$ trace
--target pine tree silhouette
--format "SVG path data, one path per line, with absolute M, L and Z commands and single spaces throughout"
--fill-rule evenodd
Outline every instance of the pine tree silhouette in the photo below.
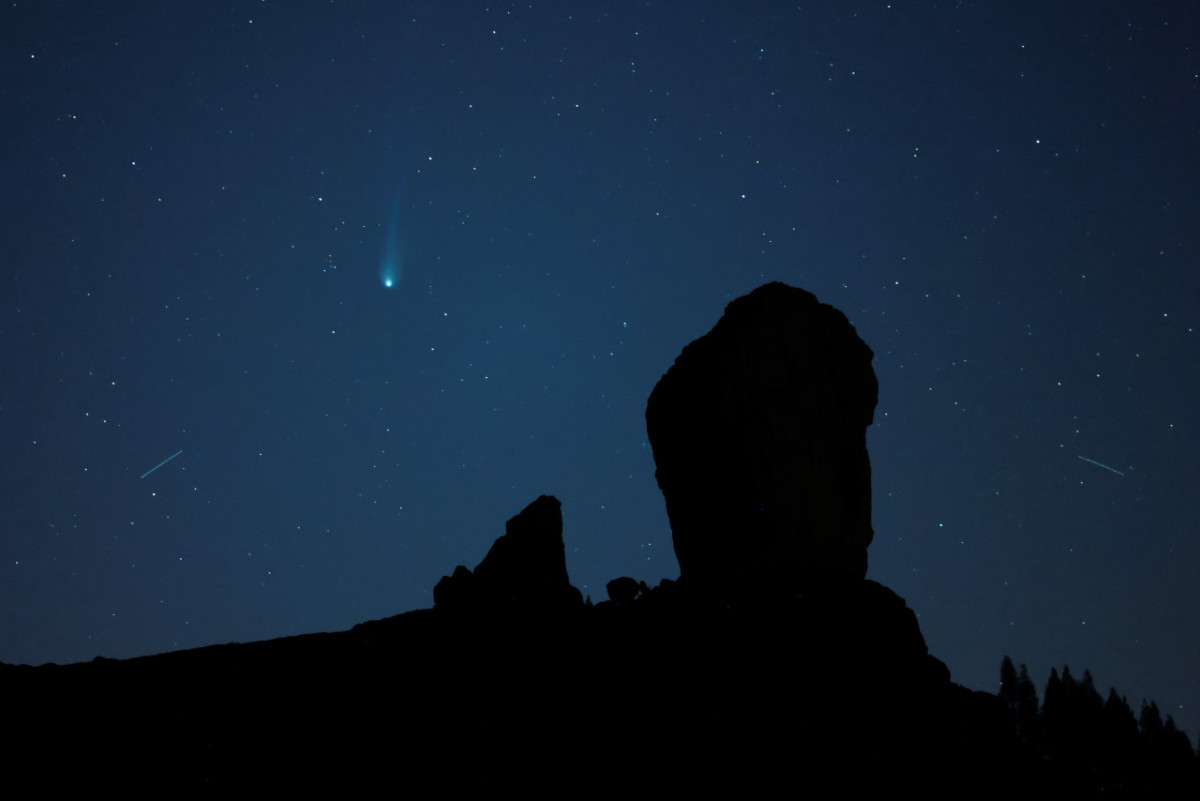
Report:
M 1018 714 L 1018 676 L 1017 671 L 1010 657 L 1005 655 L 1002 661 L 1000 671 L 1000 688 L 998 696 L 1004 702 L 1010 713 L 1013 732 L 1019 735 Z
M 1019 668 L 1017 683 L 1017 725 L 1018 733 L 1023 742 L 1030 743 L 1037 735 L 1037 723 L 1039 712 L 1039 703 L 1036 689 L 1028 674 L 1026 665 L 1022 663 Z
M 1029 677 L 1026 665 L 1022 663 L 1018 671 L 1013 665 L 1011 658 L 1006 655 L 1001 664 L 1001 684 L 999 696 L 1009 711 L 1013 731 L 1023 745 L 1030 745 L 1036 737 L 1038 710 L 1038 701 L 1036 689 Z
M 1012 660 L 1006 655 L 1001 664 L 1000 697 L 1026 756 L 1036 784 L 1068 793 L 1097 794 L 1154 794 L 1200 790 L 1200 764 L 1189 739 L 1169 714 L 1164 721 L 1156 702 L 1143 700 L 1136 718 L 1127 700 L 1111 687 L 1106 700 L 1102 700 L 1090 671 L 1085 670 L 1078 681 L 1065 664 L 1060 672 L 1052 667 L 1039 710 L 1037 694 L 1024 664 L 1015 670 Z

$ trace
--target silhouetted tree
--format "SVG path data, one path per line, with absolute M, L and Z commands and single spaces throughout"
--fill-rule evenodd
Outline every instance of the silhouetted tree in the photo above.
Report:
M 1088 719 L 1086 723 L 1090 726 L 1099 726 L 1101 714 L 1103 709 L 1103 699 L 1095 688 L 1093 679 L 1089 671 L 1085 669 L 1082 679 L 1079 684 L 1079 702 L 1081 710 Z
M 1118 695 L 1115 688 L 1110 688 L 1110 692 L 1101 710 L 1098 739 L 1096 749 L 1098 768 L 1098 789 L 1103 792 L 1123 792 L 1131 790 L 1135 785 L 1137 771 L 1136 762 L 1138 730 L 1137 721 L 1126 699 Z
M 1102 726 L 1103 718 L 1103 700 L 1095 688 L 1093 679 L 1089 671 L 1085 669 L 1073 695 L 1069 699 L 1070 736 L 1077 749 L 1077 756 L 1091 774 L 1099 773 L 1100 765 L 1099 755 L 1103 736 Z
M 1051 673 L 1044 691 L 1042 704 L 1038 717 L 1036 746 L 1043 756 L 1051 758 L 1057 756 L 1058 746 L 1061 740 L 1062 719 L 1065 713 L 1065 686 L 1056 668 L 1052 668 Z
M 1010 657 L 1005 655 L 1002 661 L 1000 669 L 1000 689 L 998 695 L 1008 708 L 1014 732 L 1019 734 L 1018 715 L 1018 676 L 1017 671 Z
M 1009 703 L 1009 705 L 1015 707 L 1015 693 L 1017 678 L 1017 671 L 1010 657 L 1006 654 L 1002 660 L 1000 671 L 1001 684 L 1000 687 L 999 697 Z
M 1139 779 L 1143 788 L 1153 790 L 1185 787 L 1196 783 L 1195 757 L 1186 735 L 1178 730 L 1172 717 L 1168 715 L 1165 724 L 1155 701 L 1147 702 L 1143 699 L 1139 721 L 1140 734 L 1138 751 L 1140 774 Z
M 1168 758 L 1174 761 L 1182 762 L 1192 759 L 1194 755 L 1190 742 L 1185 733 L 1177 728 L 1172 716 L 1168 715 L 1163 727 L 1164 747 Z
M 1058 761 L 1058 768 L 1091 785 L 1096 768 L 1095 751 L 1099 715 L 1102 705 L 1093 687 L 1090 674 L 1085 670 L 1083 682 L 1077 682 L 1068 666 L 1064 665 L 1061 680 L 1056 684 L 1054 671 L 1047 687 L 1041 723 L 1042 727 L 1044 752 Z
M 1036 735 L 1037 720 L 1039 712 L 1039 707 L 1036 689 L 1028 674 L 1026 665 L 1022 663 L 1019 668 L 1017 683 L 1017 722 L 1018 732 L 1024 742 L 1031 742 Z
M 1139 725 L 1140 731 L 1144 736 L 1151 737 L 1158 737 L 1162 732 L 1163 728 L 1163 724 L 1160 713 L 1155 702 L 1152 699 L 1147 705 L 1147 701 L 1143 698 L 1139 719 Z
M 1110 688 L 1110 692 L 1102 710 L 1102 722 L 1101 727 L 1105 735 L 1105 739 L 1126 751 L 1132 747 L 1138 733 L 1138 723 L 1127 701 L 1123 696 L 1119 696 L 1114 688 Z
M 1001 676 L 1000 698 L 1005 704 L 1010 713 L 1013 729 L 1022 743 L 1029 744 L 1034 740 L 1037 726 L 1038 704 L 1036 689 L 1029 677 L 1026 665 L 1022 663 L 1018 672 L 1010 658 L 1006 655 L 1002 661 L 1000 672 Z
M 1070 701 L 1074 701 L 1078 686 L 1067 665 L 1064 665 L 1062 676 L 1063 698 L 1064 703 Z

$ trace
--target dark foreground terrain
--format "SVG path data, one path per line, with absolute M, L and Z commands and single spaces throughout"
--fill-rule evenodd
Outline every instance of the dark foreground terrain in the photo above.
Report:
M 8 774 L 48 788 L 242 789 L 366 788 L 384 782 L 396 790 L 517 789 L 565 792 L 599 788 L 618 790 L 760 790 L 813 783 L 826 787 L 991 787 L 1011 780 L 1018 755 L 998 698 L 951 685 L 945 667 L 925 653 L 915 618 L 895 594 L 866 580 L 852 591 L 770 607 L 725 608 L 690 602 L 681 588 L 667 584 L 627 603 L 574 604 L 545 608 L 422 610 L 358 626 L 347 632 L 214 647 L 123 661 L 98 660 L 81 666 L 5 667 L 8 732 L 19 741 L 7 751 Z

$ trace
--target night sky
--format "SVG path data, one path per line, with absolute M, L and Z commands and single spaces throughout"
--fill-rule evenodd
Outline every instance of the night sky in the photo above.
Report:
M 432 586 L 459 563 L 476 566 L 510 517 L 543 492 L 560 498 L 571 582 L 599 602 L 607 580 L 624 574 L 652 583 L 679 576 L 644 424 L 645 398 L 684 345 L 712 328 L 727 302 L 772 279 L 802 287 L 845 312 L 874 352 L 881 400 L 870 432 L 875 534 L 868 575 L 903 595 L 956 682 L 994 692 L 1003 655 L 1027 664 L 1040 692 L 1052 666 L 1090 669 L 1103 695 L 1114 684 L 1136 710 L 1150 696 L 1195 739 L 1200 722 L 1200 415 L 1200 14 L 1193 3 L 1103 0 L 1081 3 L 895 2 L 687 3 L 276 2 L 12 3 L 0 10 L 0 170 L 0 661 L 71 662 L 331 630 L 432 605 Z

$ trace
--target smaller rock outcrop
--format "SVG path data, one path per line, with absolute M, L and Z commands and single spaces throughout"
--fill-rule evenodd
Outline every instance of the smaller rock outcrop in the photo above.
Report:
M 433 591 L 435 608 L 447 609 L 491 608 L 499 605 L 514 604 L 531 607 L 552 608 L 568 604 L 582 604 L 582 594 L 570 584 L 566 566 L 560 502 L 554 496 L 542 495 L 505 523 L 505 534 L 496 540 L 482 562 L 472 571 L 461 565 L 438 582 Z
M 650 589 L 644 581 L 639 581 L 627 576 L 623 576 L 609 581 L 606 585 L 606 590 L 610 601 L 619 604 L 628 604 L 634 602 L 640 595 L 649 593 Z

